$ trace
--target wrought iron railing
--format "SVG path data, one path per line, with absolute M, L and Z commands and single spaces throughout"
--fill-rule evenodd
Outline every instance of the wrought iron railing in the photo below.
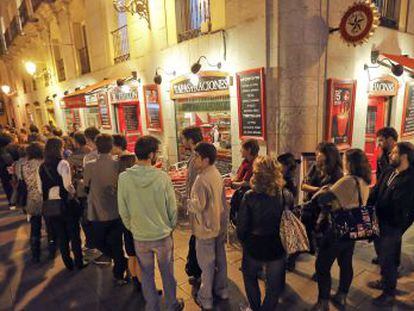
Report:
M 375 3 L 377 7 L 380 14 L 380 25 L 387 27 L 394 28 L 398 28 L 399 22 L 399 15 L 400 1 L 402 0 L 374 0 L 374 5 Z
M 87 47 L 83 47 L 83 48 L 78 49 L 78 55 L 80 63 L 81 69 L 81 74 L 89 73 L 91 71 L 90 66 L 88 51 Z
M 56 66 L 58 81 L 61 82 L 65 80 L 66 80 L 65 74 L 65 70 L 64 63 L 63 59 L 59 59 L 57 60 L 56 61 Z
M 115 64 L 123 62 L 129 60 L 130 56 L 129 44 L 128 35 L 128 29 L 127 25 L 125 25 L 111 32 L 112 36 L 113 36 L 114 54 L 114 60 Z
M 202 31 L 202 25 L 207 23 L 208 27 L 207 31 L 210 31 L 211 24 L 210 17 L 210 0 L 180 0 L 175 4 L 177 5 L 178 33 L 178 40 L 179 42 L 187 40 L 196 37 L 200 35 Z

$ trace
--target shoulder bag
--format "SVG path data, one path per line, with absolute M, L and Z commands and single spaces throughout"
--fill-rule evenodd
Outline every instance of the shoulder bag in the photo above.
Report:
M 20 165 L 21 177 L 21 179 L 18 179 L 17 187 L 17 191 L 16 206 L 21 207 L 25 207 L 27 203 L 27 199 L 28 193 L 27 185 L 24 179 L 23 169 L 23 165 Z
M 59 216 L 63 214 L 64 207 L 64 203 L 62 199 L 48 199 L 44 201 L 43 200 L 42 211 L 43 216 L 48 217 L 52 217 Z M 53 177 L 51 173 L 46 165 L 44 165 L 44 169 L 49 179 L 53 181 Z

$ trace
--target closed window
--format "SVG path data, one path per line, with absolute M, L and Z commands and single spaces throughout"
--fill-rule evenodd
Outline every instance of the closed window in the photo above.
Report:
M 380 14 L 380 25 L 383 26 L 391 28 L 398 29 L 399 23 L 400 10 L 401 4 L 401 0 L 373 0 L 373 2 L 377 7 Z
M 177 26 L 178 40 L 179 42 L 187 40 L 198 36 L 202 33 L 206 33 L 211 31 L 210 1 L 211 0 L 176 0 L 176 16 Z

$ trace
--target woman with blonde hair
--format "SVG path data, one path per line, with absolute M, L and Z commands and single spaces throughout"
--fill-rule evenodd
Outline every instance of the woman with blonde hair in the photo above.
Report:
M 284 207 L 289 208 L 293 203 L 293 199 L 290 193 L 284 189 L 284 183 L 281 165 L 275 160 L 268 156 L 258 156 L 253 165 L 253 176 L 251 180 L 251 189 L 245 194 L 239 211 L 237 233 L 243 247 L 242 269 L 246 293 L 252 310 L 275 310 L 285 282 L 285 253 L 280 238 L 280 223 Z M 262 270 L 264 266 L 266 270 L 266 293 L 262 304 L 258 280 L 258 272 Z

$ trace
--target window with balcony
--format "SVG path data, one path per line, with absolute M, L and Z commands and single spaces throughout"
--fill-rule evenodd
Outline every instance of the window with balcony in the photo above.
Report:
M 53 48 L 56 71 L 59 83 L 65 80 L 66 80 L 65 72 L 65 68 L 63 58 L 61 54 L 61 50 L 59 44 L 60 43 L 56 40 L 53 40 Z
M 373 0 L 373 2 L 377 7 L 380 14 L 380 25 L 383 26 L 391 28 L 398 29 L 399 25 L 399 20 L 401 4 L 401 0 Z
M 129 60 L 130 58 L 129 42 L 128 37 L 128 30 L 127 25 L 125 25 L 113 31 L 112 32 L 114 51 L 114 62 L 115 64 L 123 62 Z
M 79 23 L 74 23 L 73 26 L 74 33 L 75 45 L 77 52 L 77 57 L 79 62 L 81 74 L 85 74 L 91 72 L 90 63 L 88 50 L 87 43 L 86 30 L 86 26 Z
M 210 0 L 176 0 L 176 15 L 177 27 L 178 41 L 180 42 L 199 36 L 200 34 L 209 32 L 211 29 L 210 2 Z

